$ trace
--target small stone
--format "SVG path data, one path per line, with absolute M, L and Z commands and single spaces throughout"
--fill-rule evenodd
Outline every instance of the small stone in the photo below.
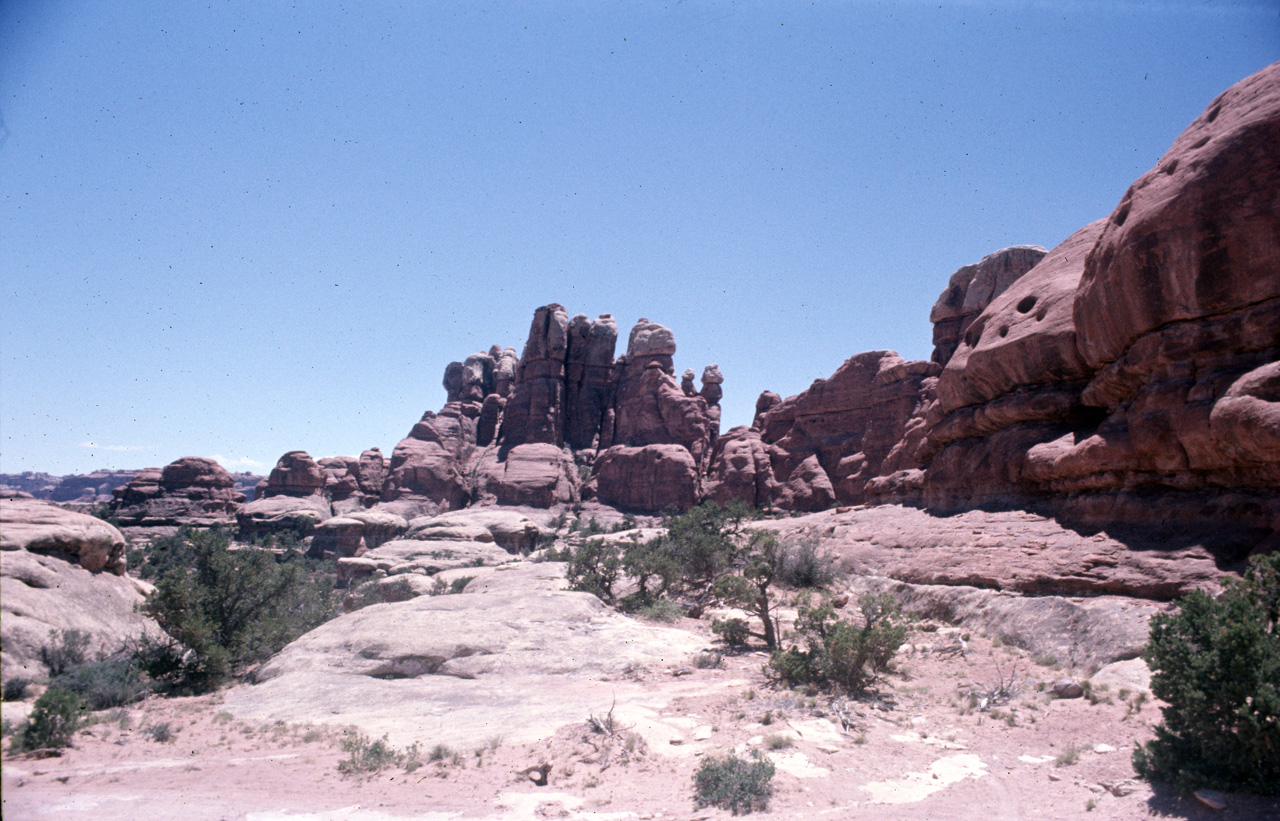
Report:
M 1227 806 L 1225 795 L 1217 791 L 1206 789 L 1196 790 L 1194 795 L 1201 803 L 1210 808 L 1218 811 L 1225 810 Z
M 705 725 L 703 725 L 696 728 L 693 733 L 693 740 L 698 741 L 703 741 L 711 738 L 713 731 L 712 727 Z
M 1052 771 L 1048 773 L 1048 780 L 1055 782 L 1061 781 L 1061 777 Z
M 1072 699 L 1081 697 L 1083 694 L 1083 688 L 1081 684 L 1073 679 L 1069 678 L 1062 678 L 1054 682 L 1050 689 L 1051 693 L 1061 699 Z
M 1093 752 L 1100 754 L 1115 752 L 1117 748 L 1104 743 L 1099 743 L 1093 747 Z

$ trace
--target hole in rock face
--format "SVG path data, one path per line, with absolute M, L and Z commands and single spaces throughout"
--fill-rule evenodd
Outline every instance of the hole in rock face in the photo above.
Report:
M 1176 157 L 1166 164 L 1163 170 L 1168 175 L 1172 175 L 1177 169 L 1179 161 Z
M 1002 339 L 1007 336 L 1009 331 L 1009 326 L 1004 324 L 999 330 L 999 335 Z
M 408 655 L 386 660 L 375 668 L 367 673 L 370 677 L 382 679 L 393 679 L 416 678 L 423 675 L 435 674 L 447 659 L 437 656 L 427 656 Z
M 1034 307 L 1037 301 L 1037 297 L 1033 295 L 1029 295 L 1020 300 L 1016 305 L 1016 309 L 1019 313 L 1026 314 Z
M 1130 212 L 1131 204 L 1129 201 L 1125 201 L 1119 208 L 1114 215 L 1113 219 L 1116 226 L 1123 226 Z
M 1207 114 L 1206 118 L 1207 122 L 1211 122 L 1215 121 L 1221 110 L 1221 105 L 1214 105 Z
M 1046 317 L 1047 313 L 1046 309 L 1042 306 L 1041 309 L 1036 312 L 1035 318 L 1036 322 L 1041 321 Z
M 984 323 L 975 321 L 969 327 L 966 331 L 964 337 L 964 342 L 971 347 L 976 347 L 981 338 L 984 328 Z
M 1211 137 L 1206 135 L 1194 143 L 1191 147 L 1192 150 L 1198 149 L 1204 146 L 1210 141 Z

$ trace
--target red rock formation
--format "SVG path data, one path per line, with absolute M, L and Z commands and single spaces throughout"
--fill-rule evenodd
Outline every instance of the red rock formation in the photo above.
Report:
M 241 508 L 236 517 L 242 532 L 251 533 L 282 531 L 300 531 L 331 518 L 332 508 L 325 494 L 327 474 L 307 452 L 294 450 L 286 453 L 277 462 L 259 496 Z
M 705 490 L 707 496 L 722 502 L 735 497 L 759 507 L 817 511 L 838 502 L 848 504 L 863 501 L 866 483 L 881 473 L 885 459 L 906 434 L 906 425 L 918 408 L 923 382 L 938 372 L 936 363 L 906 362 L 893 352 L 877 351 L 850 357 L 829 380 L 818 379 L 806 392 L 771 405 L 771 397 L 762 396 L 756 407 L 764 407 L 757 420 L 758 434 L 738 428 L 718 439 Z
M 964 266 L 956 271 L 933 307 L 929 319 L 934 325 L 933 340 L 935 347 L 931 361 L 945 366 L 972 322 L 993 299 L 1039 262 L 1046 252 L 1039 246 L 1014 246 L 988 255 L 976 264 Z
M 1084 523 L 1172 523 L 1185 534 L 1199 523 L 1239 550 L 1280 528 L 1280 397 L 1276 363 L 1280 358 L 1280 68 L 1278 63 L 1226 91 L 1180 136 L 1154 169 L 1135 182 L 1111 216 L 1077 232 L 989 305 L 973 322 L 939 380 L 926 443 L 921 450 L 923 500 L 934 506 L 960 508 L 982 503 L 1050 502 L 1065 516 Z
M 191 526 L 202 527 L 232 524 L 246 497 L 236 490 L 234 478 L 215 460 L 202 457 L 183 457 L 162 468 L 150 468 L 140 471 L 125 485 L 113 491 L 112 514 L 123 526 Z
M 698 466 L 689 450 L 677 444 L 654 444 L 641 447 L 615 446 L 602 453 L 594 464 L 594 479 L 597 497 L 602 501 L 625 510 L 656 512 L 672 509 L 685 510 L 697 503 L 698 497 Z

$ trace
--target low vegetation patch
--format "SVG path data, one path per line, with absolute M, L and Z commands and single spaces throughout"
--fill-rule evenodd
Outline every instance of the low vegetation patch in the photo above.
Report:
M 772 779 L 776 771 L 775 765 L 758 751 L 752 751 L 751 755 L 744 759 L 732 754 L 719 758 L 711 757 L 704 759 L 694 777 L 695 803 L 697 807 L 712 806 L 728 810 L 734 815 L 767 810 L 772 793 Z
M 897 599 L 888 593 L 863 595 L 859 600 L 862 625 L 838 618 L 833 604 L 828 598 L 813 606 L 807 600 L 799 607 L 795 627 L 796 634 L 807 644 L 803 650 L 796 646 L 774 652 L 767 666 L 769 673 L 787 685 L 831 685 L 853 692 L 863 691 L 888 669 L 890 661 L 905 639 L 909 620 L 901 611 Z
M 29 718 L 16 732 L 10 747 L 11 752 L 27 752 L 44 749 L 63 748 L 70 745 L 73 736 L 83 723 L 86 711 L 84 701 L 73 692 L 59 687 L 51 687 L 36 700 Z
M 402 767 L 411 771 L 421 766 L 422 762 L 418 745 L 412 745 L 406 750 L 399 750 L 390 744 L 386 735 L 376 740 L 370 740 L 368 736 L 353 730 L 347 732 L 341 743 L 342 750 L 349 756 L 338 763 L 338 771 L 344 774 L 367 774 L 394 767 Z

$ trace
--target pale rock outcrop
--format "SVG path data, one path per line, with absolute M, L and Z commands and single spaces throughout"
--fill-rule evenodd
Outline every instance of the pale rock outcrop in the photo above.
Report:
M 160 631 L 154 621 L 137 611 L 151 585 L 126 576 L 109 573 L 93 573 L 54 554 L 42 554 L 20 549 L 6 549 L 0 552 L 0 675 L 6 681 L 18 677 L 41 679 L 49 673 L 41 658 L 41 649 L 63 630 L 78 630 L 90 637 L 90 651 L 96 654 L 116 652 L 128 641 L 144 634 L 159 635 Z
M 5 499 L 0 502 L 0 551 L 22 551 L 59 556 L 77 563 L 86 570 L 92 572 L 104 571 L 121 577 L 126 573 L 125 538 L 113 525 L 95 517 L 63 509 L 45 501 L 30 499 Z
M 203 527 L 232 524 L 246 497 L 235 489 L 235 479 L 215 460 L 202 457 L 183 457 L 162 468 L 150 468 L 137 472 L 129 482 L 113 491 L 112 514 L 123 526 L 186 526 Z
M 317 721 L 342 725 L 355 724 L 374 737 L 388 733 L 391 743 L 402 746 L 420 737 L 459 747 L 501 733 L 505 743 L 524 743 L 548 736 L 564 723 L 582 721 L 583 714 L 606 714 L 613 704 L 622 718 L 638 703 L 653 702 L 652 688 L 617 678 L 628 665 L 664 666 L 683 664 L 707 644 L 704 638 L 616 614 L 592 595 L 566 591 L 562 564 L 520 562 L 477 576 L 460 595 L 418 596 L 404 602 L 374 605 L 337 618 L 296 640 L 257 672 L 255 685 L 229 692 L 223 708 L 254 721 Z
M 93 651 L 115 652 L 128 639 L 157 629 L 154 622 L 135 611 L 150 586 L 125 576 L 125 538 L 116 528 L 96 518 L 63 509 L 41 500 L 4 498 L 0 502 L 0 673 L 6 681 L 13 677 L 40 678 L 47 674 L 39 652 L 51 639 L 51 633 L 77 629 L 89 635 Z
M 354 557 L 403 535 L 408 529 L 408 523 L 403 517 L 381 510 L 359 510 L 329 519 L 316 526 L 309 552 L 317 557 L 326 558 Z
M 471 508 L 463 510 L 454 511 L 431 517 L 418 518 L 411 521 L 406 537 L 416 539 L 433 539 L 432 533 L 462 528 L 472 533 L 466 539 L 478 541 L 492 541 L 510 553 L 527 553 L 535 548 L 543 537 L 554 533 L 551 529 L 544 527 L 518 511 L 498 508 Z M 474 535 L 478 532 L 487 532 L 490 536 Z M 455 530 L 451 538 L 459 538 Z

